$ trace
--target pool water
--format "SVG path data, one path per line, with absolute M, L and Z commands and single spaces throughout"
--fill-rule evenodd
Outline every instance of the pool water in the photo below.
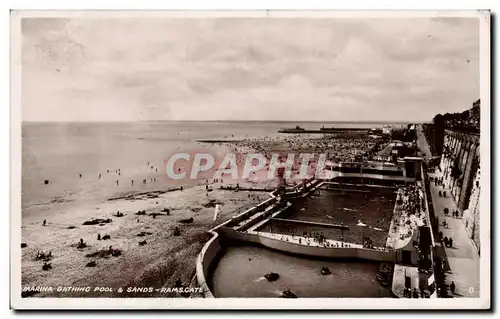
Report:
M 289 289 L 299 297 L 392 297 L 390 289 L 381 286 L 375 278 L 380 264 L 366 261 L 340 261 L 309 259 L 282 253 L 262 247 L 245 245 L 228 247 L 216 267 L 211 277 L 212 291 L 215 297 L 279 297 L 284 289 Z M 263 276 L 270 272 L 277 272 L 281 276 L 276 282 L 269 282 Z M 322 266 L 328 266 L 332 273 L 331 275 L 321 275 Z

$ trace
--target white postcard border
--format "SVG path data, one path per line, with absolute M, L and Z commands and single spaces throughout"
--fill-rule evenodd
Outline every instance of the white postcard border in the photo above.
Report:
M 244 11 L 238 10 L 216 11 L 83 11 L 11 11 L 11 177 L 10 181 L 11 265 L 11 306 L 15 309 L 192 309 L 488 309 L 491 305 L 490 263 L 491 245 L 490 206 L 491 200 L 490 187 L 491 183 L 490 156 L 491 148 L 490 123 L 490 91 L 490 12 L 477 10 L 461 11 L 446 11 L 442 10 L 424 11 L 304 11 L 264 10 Z M 480 87 L 481 109 L 481 198 L 482 202 L 480 224 L 481 233 L 480 284 L 480 298 L 424 299 L 355 298 L 302 298 L 294 300 L 269 298 L 174 299 L 162 298 L 113 298 L 111 303 L 109 298 L 21 298 L 21 212 L 21 118 L 21 51 L 20 20 L 24 17 L 71 17 L 76 18 L 103 17 L 148 17 L 189 18 L 216 17 L 321 18 L 394 18 L 427 17 L 463 17 L 478 18 L 480 37 Z

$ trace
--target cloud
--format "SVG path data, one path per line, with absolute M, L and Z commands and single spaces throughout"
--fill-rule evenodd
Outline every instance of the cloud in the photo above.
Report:
M 477 19 L 449 18 L 445 19 L 159 19 L 24 19 L 22 24 L 23 40 L 22 107 L 24 120 L 39 121 L 89 121 L 180 120 L 184 119 L 215 120 L 429 120 L 438 112 L 456 111 L 468 108 L 479 95 L 479 23 Z

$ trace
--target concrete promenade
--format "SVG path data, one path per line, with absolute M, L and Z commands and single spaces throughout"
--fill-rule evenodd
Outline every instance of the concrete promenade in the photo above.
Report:
M 479 297 L 480 269 L 480 257 L 474 244 L 467 233 L 465 226 L 461 218 L 456 218 L 452 217 L 452 212 L 457 209 L 456 205 L 450 196 L 450 190 L 440 186 L 436 186 L 431 182 L 430 188 L 435 214 L 439 221 L 439 231 L 443 233 L 443 237 L 453 238 L 453 247 L 449 248 L 444 246 L 443 242 L 437 243 L 436 251 L 438 256 L 446 260 L 446 284 L 449 285 L 453 281 L 456 287 L 453 297 Z M 447 191 L 447 198 L 439 197 L 438 191 Z M 440 172 L 429 174 L 429 176 L 438 178 L 442 177 Z M 444 208 L 448 208 L 449 212 L 448 216 L 444 216 Z M 443 220 L 448 224 L 445 228 L 443 225 Z
M 456 287 L 454 297 L 479 297 L 480 269 L 479 256 L 475 246 L 468 235 L 463 222 L 461 218 L 452 218 L 451 213 L 457 208 L 450 195 L 450 190 L 436 185 L 431 181 L 430 189 L 435 215 L 439 220 L 439 231 L 443 232 L 443 237 L 451 237 L 453 240 L 453 248 L 447 248 L 436 237 L 436 254 L 446 261 L 446 284 L 449 286 L 453 280 Z M 426 139 L 423 133 L 421 125 L 417 125 L 417 143 L 427 160 L 432 156 Z M 440 172 L 430 173 L 429 177 L 438 178 L 442 177 Z M 447 191 L 447 198 L 439 197 L 438 192 L 444 190 Z M 450 213 L 448 218 L 444 214 L 444 208 L 448 208 Z M 448 223 L 447 227 L 443 227 L 442 222 L 444 220 Z
M 423 131 L 422 125 L 418 125 L 416 126 L 417 140 L 417 145 L 420 150 L 421 155 L 427 160 L 429 160 L 432 156 L 430 149 L 424 134 Z

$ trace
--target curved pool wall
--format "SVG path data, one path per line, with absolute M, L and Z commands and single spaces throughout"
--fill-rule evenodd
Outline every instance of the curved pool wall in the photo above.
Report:
M 214 231 L 209 231 L 213 236 L 204 246 L 198 256 L 196 264 L 196 274 L 198 285 L 202 290 L 203 297 L 208 298 L 214 298 L 214 297 L 208 284 L 209 272 L 210 269 L 220 254 L 222 250 L 220 242 L 220 237 L 218 233 Z
M 209 232 L 214 235 L 205 245 L 199 255 L 197 261 L 196 269 L 198 285 L 202 288 L 204 298 L 214 298 L 209 285 L 210 270 L 217 261 L 224 248 L 224 242 L 243 242 L 252 243 L 266 247 L 275 250 L 296 255 L 309 256 L 336 259 L 355 259 L 368 260 L 382 262 L 395 262 L 397 257 L 397 251 L 384 251 L 359 248 L 338 248 L 314 247 L 261 236 L 255 234 L 239 232 L 227 227 L 220 227 L 215 231 Z

